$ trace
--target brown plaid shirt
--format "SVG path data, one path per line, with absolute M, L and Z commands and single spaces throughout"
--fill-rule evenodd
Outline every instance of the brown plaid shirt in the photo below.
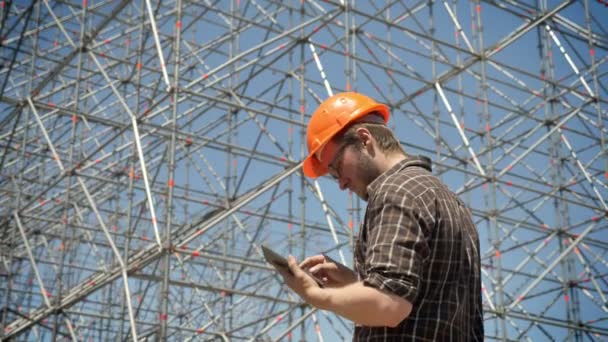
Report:
M 409 157 L 380 176 L 368 186 L 369 201 L 364 220 L 355 248 L 355 268 L 366 286 L 371 286 L 403 297 L 414 305 L 411 314 L 395 328 L 355 326 L 354 341 L 483 341 L 483 333 L 479 245 L 478 233 L 472 221 L 470 212 L 457 196 L 431 174 L 430 159 L 422 157 Z

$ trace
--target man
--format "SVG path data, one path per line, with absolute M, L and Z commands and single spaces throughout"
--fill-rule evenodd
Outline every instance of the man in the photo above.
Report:
M 389 108 L 359 93 L 342 93 L 331 97 L 322 103 L 312 116 L 307 129 L 307 142 L 309 153 L 302 166 L 305 176 L 315 178 L 328 173 L 337 180 L 341 190 L 349 189 L 368 202 L 364 220 L 354 250 L 356 273 L 344 266 L 322 255 L 307 258 L 299 266 L 292 255 L 287 261 L 292 273 L 280 272 L 286 283 L 308 303 L 320 309 L 331 311 L 355 322 L 354 341 L 483 341 L 483 326 L 478 235 L 466 206 L 443 184 L 431 174 L 430 159 L 408 156 L 386 125 L 389 118 Z M 324 286 L 320 287 L 305 270 L 324 280 Z

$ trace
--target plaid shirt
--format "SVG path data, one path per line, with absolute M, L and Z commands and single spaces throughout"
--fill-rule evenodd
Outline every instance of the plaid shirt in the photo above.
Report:
M 478 235 L 469 211 L 459 198 L 431 174 L 430 159 L 423 157 L 409 157 L 381 175 L 368 186 L 369 201 L 364 220 L 355 247 L 355 268 L 364 284 L 402 297 L 413 304 L 412 314 L 395 328 L 355 326 L 354 341 L 483 341 L 483 333 L 479 245 Z

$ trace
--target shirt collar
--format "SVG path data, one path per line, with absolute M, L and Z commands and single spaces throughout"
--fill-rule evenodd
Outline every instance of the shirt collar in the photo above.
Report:
M 388 177 L 406 168 L 415 166 L 424 168 L 430 172 L 432 172 L 431 159 L 425 156 L 408 156 L 403 160 L 399 162 L 392 167 L 388 170 L 383 173 L 368 185 L 367 190 L 369 197 L 373 194 Z

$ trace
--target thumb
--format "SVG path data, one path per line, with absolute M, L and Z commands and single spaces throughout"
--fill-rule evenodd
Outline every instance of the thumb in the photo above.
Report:
M 294 276 L 298 276 L 302 271 L 297 262 L 294 256 L 290 255 L 289 255 L 287 259 L 288 266 Z

